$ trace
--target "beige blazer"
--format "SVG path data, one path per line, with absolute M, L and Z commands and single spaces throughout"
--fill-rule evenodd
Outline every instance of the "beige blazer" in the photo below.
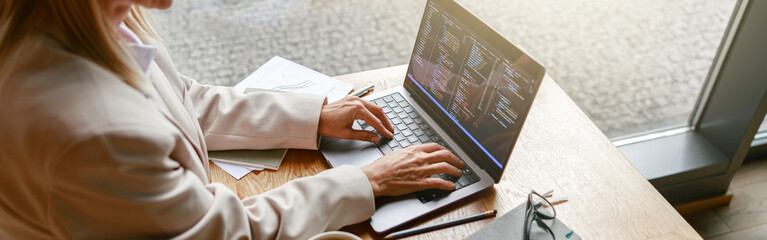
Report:
M 374 213 L 373 193 L 365 175 L 358 168 L 346 166 L 326 171 L 316 176 L 299 179 L 263 194 L 240 199 L 224 185 L 210 182 L 207 150 L 283 148 L 316 149 L 318 120 L 323 98 L 307 95 L 267 92 L 258 92 L 245 95 L 226 87 L 203 85 L 178 73 L 165 49 L 157 42 L 146 38 L 144 42 L 158 47 L 158 54 L 151 66 L 151 83 L 137 89 L 130 87 L 113 74 L 85 59 L 67 52 L 50 39 L 40 38 L 33 48 L 29 48 L 7 79 L 0 79 L 0 211 L 0 239 L 124 239 L 147 238 L 212 239 L 305 239 L 315 234 L 366 220 Z

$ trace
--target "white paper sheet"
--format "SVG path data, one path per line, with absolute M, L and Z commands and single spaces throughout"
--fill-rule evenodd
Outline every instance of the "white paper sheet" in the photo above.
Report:
M 259 68 L 238 84 L 233 87 L 242 92 L 247 88 L 256 88 L 300 93 L 306 93 L 326 96 L 329 103 L 339 100 L 347 96 L 353 88 L 352 84 L 338 80 L 278 56 L 274 56 L 273 58 Z
M 259 171 L 263 170 L 263 168 L 259 168 L 244 166 L 238 164 L 234 164 L 216 161 L 212 161 L 230 175 L 238 180 L 240 179 L 252 171 Z
M 334 102 L 347 96 L 349 92 L 353 89 L 353 85 L 333 78 L 278 56 L 274 56 L 273 58 L 259 68 L 238 84 L 233 87 L 237 90 L 243 92 L 248 88 L 255 88 L 282 91 L 313 94 L 327 96 L 328 103 Z M 228 163 L 212 161 L 226 172 L 238 180 L 252 171 L 260 171 L 264 169 Z

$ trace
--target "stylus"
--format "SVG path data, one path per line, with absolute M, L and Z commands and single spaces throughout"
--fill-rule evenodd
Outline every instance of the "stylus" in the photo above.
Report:
M 458 219 L 448 221 L 432 225 L 425 226 L 401 231 L 393 233 L 385 237 L 384 239 L 395 239 L 402 238 L 418 234 L 432 231 L 466 223 L 478 220 L 494 217 L 498 211 L 493 210 Z
M 354 92 L 350 94 L 350 96 L 354 96 L 361 97 L 373 90 L 374 86 L 374 84 L 368 84 L 359 90 Z

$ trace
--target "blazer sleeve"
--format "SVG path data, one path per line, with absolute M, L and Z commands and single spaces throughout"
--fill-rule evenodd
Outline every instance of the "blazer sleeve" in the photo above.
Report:
M 265 90 L 246 94 L 240 93 L 231 87 L 206 85 L 200 84 L 195 80 L 180 74 L 181 79 L 187 87 L 186 95 L 187 100 L 191 101 L 202 130 L 209 150 L 246 149 L 298 148 L 305 149 L 317 149 L 319 140 L 318 127 L 320 112 L 325 100 L 322 96 L 307 94 L 289 93 Z
M 181 139 L 166 129 L 148 126 L 106 130 L 102 133 L 77 142 L 61 154 L 58 162 L 53 167 L 49 177 L 51 189 L 48 210 L 50 229 L 57 238 L 88 239 L 176 238 L 183 239 L 303 239 L 324 231 L 335 230 L 343 226 L 363 221 L 373 214 L 374 208 L 372 191 L 365 175 L 357 168 L 348 166 L 326 171 L 315 176 L 299 179 L 268 192 L 241 200 L 222 184 L 206 184 L 169 155 Z

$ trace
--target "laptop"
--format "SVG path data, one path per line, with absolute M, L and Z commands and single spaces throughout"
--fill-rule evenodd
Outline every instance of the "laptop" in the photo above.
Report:
M 383 140 L 377 144 L 361 141 L 324 138 L 319 149 L 332 167 L 348 164 L 360 167 L 366 165 L 390 152 L 413 145 L 435 142 L 449 149 L 467 164 L 460 176 L 432 175 L 456 182 L 456 189 L 451 191 L 430 189 L 399 197 L 384 197 L 376 199 L 376 211 L 370 221 L 372 228 L 380 234 L 492 186 L 500 181 L 545 72 L 541 65 L 518 47 L 514 45 L 459 4 L 451 0 L 428 0 L 403 85 L 364 98 L 382 107 L 395 129 L 393 139 Z M 354 123 L 354 128 L 375 131 L 361 119 Z

